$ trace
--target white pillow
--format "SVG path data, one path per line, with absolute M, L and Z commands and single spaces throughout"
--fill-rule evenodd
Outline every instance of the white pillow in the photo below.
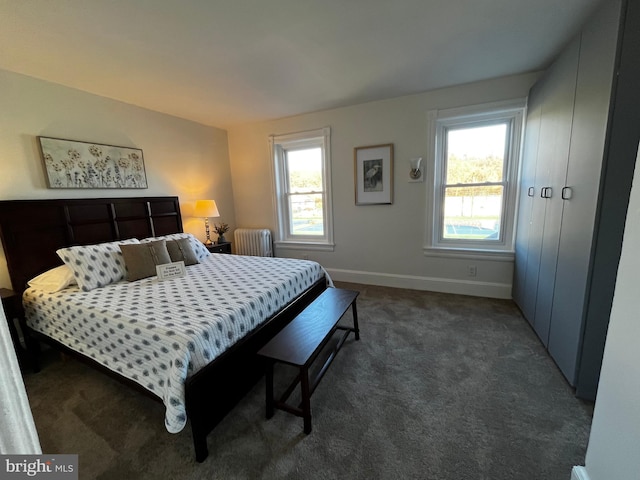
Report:
M 157 237 L 151 237 L 140 240 L 140 243 L 145 243 L 153 241 L 162 240 L 174 240 L 184 238 L 188 238 L 195 254 L 199 262 L 211 254 L 207 249 L 202 242 L 199 241 L 196 237 L 189 233 L 176 233 Z
M 126 240 L 93 245 L 68 247 L 57 250 L 57 254 L 72 271 L 79 286 L 84 292 L 119 281 L 126 276 L 126 268 L 119 244 L 139 244 L 136 238 Z
M 73 271 L 66 265 L 61 265 L 45 272 L 28 281 L 28 286 L 50 293 L 55 293 L 77 283 L 74 277 Z

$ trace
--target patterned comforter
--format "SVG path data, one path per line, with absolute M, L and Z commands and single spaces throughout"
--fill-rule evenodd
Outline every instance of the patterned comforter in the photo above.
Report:
M 25 291 L 23 299 L 27 321 L 30 327 L 97 361 L 112 370 L 138 383 L 163 399 L 166 409 L 165 424 L 168 431 L 174 433 L 181 431 L 186 424 L 185 393 L 185 379 L 205 366 L 249 332 L 278 311 L 325 275 L 323 268 L 315 262 L 291 259 L 214 254 L 207 257 L 199 264 L 187 267 L 187 277 L 160 281 L 152 277 L 133 282 L 123 281 L 83 293 L 75 285 L 52 295 L 30 287 Z

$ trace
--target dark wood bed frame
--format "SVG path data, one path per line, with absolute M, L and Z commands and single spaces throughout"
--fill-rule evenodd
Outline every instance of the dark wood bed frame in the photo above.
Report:
M 40 273 L 62 264 L 55 251 L 65 246 L 89 244 L 133 238 L 144 238 L 183 231 L 178 196 L 164 197 L 145 197 L 82 199 L 26 200 L 0 201 L 0 235 L 14 292 L 21 293 L 26 287 L 27 281 Z M 226 415 L 263 375 L 264 367 L 256 352 L 310 303 L 326 288 L 326 282 L 321 280 L 276 314 L 186 381 L 186 408 L 192 431 L 197 462 L 203 462 L 208 457 L 207 436 Z M 159 401 L 159 397 L 133 382 L 47 337 L 27 329 L 27 335 L 45 341 L 89 363 L 114 377 Z

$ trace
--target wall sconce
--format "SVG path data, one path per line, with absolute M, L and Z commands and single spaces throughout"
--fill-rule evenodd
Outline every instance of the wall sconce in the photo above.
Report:
M 209 218 L 216 217 L 220 216 L 215 200 L 197 200 L 194 211 L 194 217 L 201 217 L 205 219 L 206 239 L 204 243 L 207 247 L 208 246 L 214 245 L 210 238 Z
M 418 157 L 416 158 L 412 158 L 409 160 L 410 166 L 409 178 L 409 182 L 423 182 L 424 179 L 422 165 L 422 157 Z

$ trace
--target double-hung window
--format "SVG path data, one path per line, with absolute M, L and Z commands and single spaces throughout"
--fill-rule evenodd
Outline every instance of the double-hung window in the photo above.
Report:
M 429 223 L 427 248 L 484 251 L 512 251 L 513 239 L 518 166 L 524 101 L 513 102 L 444 111 L 431 114 L 432 126 L 435 143 L 435 156 L 433 176 L 432 218 Z
M 333 234 L 330 179 L 330 128 L 318 130 L 270 137 L 275 177 L 276 202 L 278 223 L 278 237 L 275 242 L 290 248 L 333 249 Z

